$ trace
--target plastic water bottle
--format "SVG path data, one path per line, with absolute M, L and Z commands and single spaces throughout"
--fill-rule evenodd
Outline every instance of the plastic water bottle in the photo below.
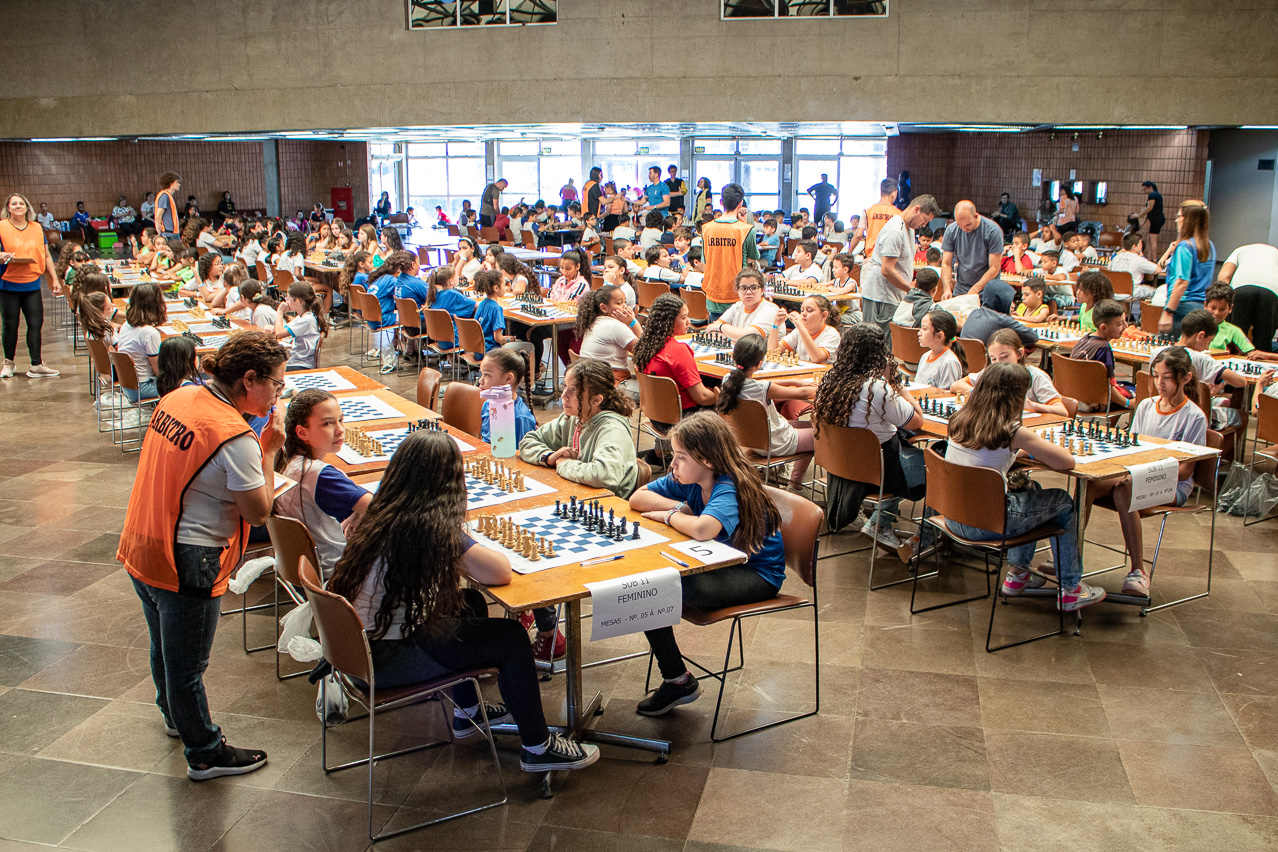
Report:
M 515 435 L 515 400 L 510 385 L 504 385 L 481 391 L 480 396 L 488 402 L 489 422 L 489 440 L 492 450 L 492 455 L 497 458 L 511 458 L 517 454 L 517 443 Z

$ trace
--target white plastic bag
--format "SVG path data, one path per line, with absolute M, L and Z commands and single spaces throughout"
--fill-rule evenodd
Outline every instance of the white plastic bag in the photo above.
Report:
M 228 583 L 228 591 L 237 594 L 243 594 L 260 575 L 275 565 L 275 558 L 271 556 L 265 556 L 244 563 L 234 577 Z
M 277 648 L 278 653 L 286 653 L 299 662 L 313 662 L 319 660 L 322 656 L 320 644 L 309 636 L 312 619 L 310 603 L 306 602 L 292 610 L 280 619 L 281 628 Z
M 342 724 L 347 720 L 349 708 L 348 700 L 334 674 L 329 674 L 324 677 L 318 687 L 315 707 L 317 715 L 326 728 Z

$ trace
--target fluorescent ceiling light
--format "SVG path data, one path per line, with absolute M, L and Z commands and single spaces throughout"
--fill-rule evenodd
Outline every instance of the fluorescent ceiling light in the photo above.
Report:
M 1278 130 L 1278 125 L 1246 125 L 1239 128 L 1245 130 Z
M 56 143 L 76 141 L 75 137 L 54 137 L 50 138 L 34 138 L 30 140 L 31 142 L 44 143 Z

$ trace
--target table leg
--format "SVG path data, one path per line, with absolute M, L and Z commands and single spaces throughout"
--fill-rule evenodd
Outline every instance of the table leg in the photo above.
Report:
M 559 371 L 558 348 L 559 331 L 560 327 L 558 323 L 551 323 L 552 335 L 551 339 L 552 347 L 551 355 L 552 359 L 552 388 L 550 396 L 547 402 L 547 407 L 559 398 Z

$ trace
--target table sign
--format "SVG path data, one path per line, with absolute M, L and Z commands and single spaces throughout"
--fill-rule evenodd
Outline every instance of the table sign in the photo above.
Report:
M 1155 461 L 1128 466 L 1132 482 L 1132 493 L 1130 510 L 1134 512 L 1144 509 L 1168 504 L 1174 501 L 1177 487 L 1179 463 L 1175 458 L 1166 458 Z
M 592 594 L 593 616 L 591 642 L 678 624 L 682 613 L 681 577 L 678 569 L 671 567 L 585 584 Z

